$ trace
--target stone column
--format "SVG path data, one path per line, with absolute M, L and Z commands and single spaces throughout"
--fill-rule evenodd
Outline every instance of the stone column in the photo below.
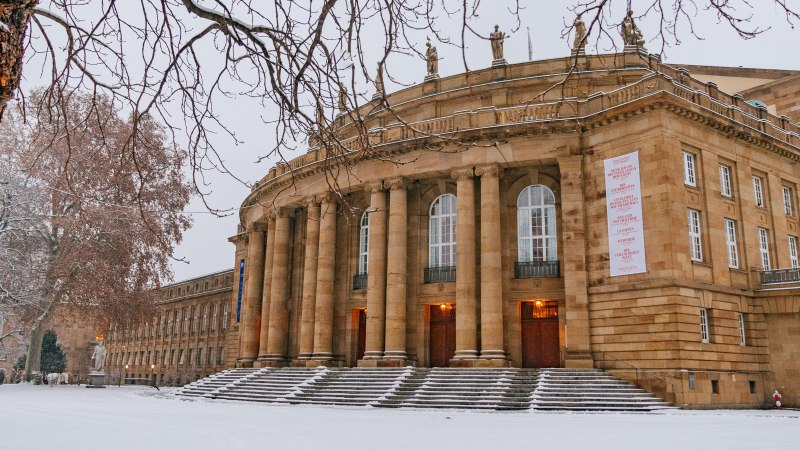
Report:
M 313 361 L 330 361 L 332 357 L 333 323 L 334 317 L 334 292 L 336 235 L 337 205 L 334 193 L 329 193 L 321 197 L 321 210 L 318 263 L 317 270 L 317 286 L 315 312 L 315 319 L 313 349 Z
M 308 202 L 307 211 L 307 227 L 305 249 L 302 306 L 301 311 L 301 322 L 298 360 L 306 360 L 311 358 L 314 348 L 315 309 L 320 229 L 320 208 L 318 202 L 313 198 Z
M 260 344 L 259 342 L 259 362 L 267 355 L 269 323 L 270 304 L 273 264 L 273 258 L 275 238 L 275 217 L 271 215 L 269 219 L 267 237 L 263 287 L 263 295 L 261 311 Z
M 377 360 L 382 358 L 384 353 L 386 284 L 386 255 L 387 251 L 386 234 L 386 194 L 381 181 L 367 184 L 366 191 L 370 194 L 369 223 L 367 297 L 367 317 L 365 351 L 364 360 Z
M 476 254 L 475 241 L 476 237 L 475 222 L 475 193 L 474 174 L 472 168 L 452 171 L 451 176 L 457 180 L 456 245 L 456 348 L 454 360 L 469 360 L 476 359 L 478 355 L 477 346 L 476 287 Z
M 480 184 L 481 232 L 480 240 L 481 282 L 480 296 L 481 300 L 481 359 L 498 360 L 505 360 L 503 328 L 503 292 L 501 255 L 500 193 L 499 178 L 500 168 L 495 165 L 478 168 L 478 174 L 481 178 Z
M 407 193 L 404 178 L 395 178 L 385 181 L 390 189 L 388 244 L 387 261 L 386 314 L 386 332 L 384 360 L 406 361 L 407 357 L 406 350 L 406 335 L 407 257 Z
M 569 368 L 593 368 L 593 361 L 591 352 L 587 270 L 586 265 L 586 245 L 584 207 L 582 156 L 577 155 L 558 158 L 559 169 L 561 174 L 561 218 L 562 224 L 563 266 L 566 314 L 566 341 L 568 345 L 565 357 L 565 366 Z
M 274 246 L 272 266 L 273 264 L 270 301 L 269 327 L 267 353 L 263 359 L 271 365 L 282 365 L 286 360 L 286 348 L 288 329 L 288 316 L 287 305 L 290 288 L 289 280 L 290 276 L 290 260 L 289 256 L 290 250 L 291 219 L 292 211 L 281 207 L 276 213 Z
M 248 234 L 248 243 L 245 272 L 246 270 L 245 291 L 241 330 L 239 364 L 244 367 L 251 367 L 258 355 L 261 303 L 262 297 L 264 266 L 264 248 L 265 228 L 264 224 L 254 223 L 252 228 Z

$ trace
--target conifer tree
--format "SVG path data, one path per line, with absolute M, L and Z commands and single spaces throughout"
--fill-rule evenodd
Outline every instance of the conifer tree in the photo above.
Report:
M 57 342 L 57 338 L 56 333 L 52 330 L 47 330 L 43 337 L 40 368 L 45 373 L 61 373 L 65 371 L 67 363 L 67 358 L 61 347 Z

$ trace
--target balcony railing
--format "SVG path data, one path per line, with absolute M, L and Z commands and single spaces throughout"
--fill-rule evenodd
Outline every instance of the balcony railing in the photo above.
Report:
M 362 290 L 367 288 L 367 280 L 368 275 L 365 273 L 359 274 L 354 275 L 353 280 L 353 290 Z
M 424 273 L 424 283 L 432 283 L 453 282 L 456 278 L 456 266 L 442 266 L 440 267 L 426 267 Z
M 532 278 L 556 278 L 560 276 L 560 265 L 558 260 L 553 261 L 539 261 L 515 262 L 515 276 L 517 279 Z
M 789 268 L 787 269 L 765 270 L 760 273 L 760 280 L 762 285 L 792 283 L 800 282 L 800 268 Z

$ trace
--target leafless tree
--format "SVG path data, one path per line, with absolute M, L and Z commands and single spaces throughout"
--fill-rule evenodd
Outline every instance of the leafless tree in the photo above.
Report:
M 209 169 L 231 174 L 222 149 L 215 145 L 213 135 L 223 133 L 236 140 L 231 124 L 237 119 L 220 115 L 218 104 L 226 99 L 247 97 L 262 102 L 266 124 L 274 129 L 275 142 L 263 151 L 262 158 L 284 161 L 296 156 L 296 151 L 307 146 L 306 137 L 315 136 L 328 155 L 331 171 L 329 182 L 335 185 L 335 174 L 346 161 L 340 156 L 356 151 L 371 152 L 364 117 L 377 108 L 391 108 L 385 97 L 372 101 L 376 65 L 382 67 L 387 78 L 402 85 L 415 81 L 395 77 L 393 56 L 399 54 L 424 58 L 424 36 L 431 36 L 436 44 L 459 49 L 464 70 L 470 70 L 467 61 L 468 44 L 488 37 L 475 27 L 480 15 L 488 9 L 506 8 L 513 31 L 519 28 L 524 5 L 517 0 L 452 2 L 441 0 L 336 0 L 255 2 L 251 0 L 48 0 L 0 0 L 0 99 L 0 113 L 19 84 L 23 60 L 27 60 L 24 73 L 47 80 L 40 117 L 63 103 L 63 92 L 81 89 L 111 97 L 115 105 L 131 112 L 134 128 L 140 126 L 139 117 L 152 117 L 168 125 L 171 140 L 187 145 L 195 192 L 205 199 L 210 189 L 204 176 Z M 565 16 L 581 14 L 587 26 L 587 38 L 600 47 L 619 39 L 617 31 L 625 8 L 634 7 L 636 20 L 657 17 L 659 30 L 648 30 L 648 45 L 663 52 L 665 47 L 697 33 L 692 23 L 697 14 L 710 14 L 745 38 L 752 38 L 764 31 L 750 21 L 767 5 L 783 12 L 792 24 L 798 19 L 798 6 L 784 0 L 774 0 L 756 5 L 749 0 L 649 0 L 636 2 L 617 0 L 572 0 L 565 2 Z M 361 139 L 344 147 L 326 126 L 340 110 L 340 92 L 347 91 L 342 107 Z M 572 17 L 565 21 L 564 34 L 572 33 Z

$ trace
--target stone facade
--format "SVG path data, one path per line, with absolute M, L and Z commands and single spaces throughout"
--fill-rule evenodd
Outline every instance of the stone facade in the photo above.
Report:
M 230 240 L 236 245 L 236 267 L 245 264 L 237 366 L 343 366 L 601 367 L 638 383 L 677 404 L 698 407 L 756 407 L 765 405 L 774 387 L 782 388 L 786 404 L 797 404 L 800 385 L 795 361 L 799 325 L 795 285 L 781 291 L 770 291 L 769 276 L 791 276 L 792 271 L 763 272 L 768 257 L 771 270 L 797 265 L 797 251 L 790 249 L 789 237 L 797 238 L 800 127 L 694 77 L 689 72 L 661 64 L 657 57 L 633 53 L 559 59 L 503 66 L 429 81 L 388 96 L 391 113 L 377 104 L 364 107 L 369 146 L 343 115 L 333 124 L 342 143 L 328 143 L 269 171 L 242 204 L 240 232 Z M 604 160 L 636 151 L 639 157 L 647 272 L 610 277 Z M 553 235 L 539 229 L 532 257 L 521 250 L 529 223 L 519 199 L 525 192 L 551 193 L 554 201 L 529 217 L 555 216 Z M 336 190 L 329 186 L 332 155 L 351 161 L 345 170 L 337 171 Z M 699 225 L 693 249 L 686 215 L 692 211 Z M 444 199 L 447 193 L 456 197 L 452 212 Z M 575 62 L 578 69 L 564 82 L 564 75 Z M 687 180 L 687 158 L 692 158 L 691 180 Z M 454 256 L 441 247 L 454 244 Z M 454 238 L 446 228 L 454 222 Z
M 238 333 L 231 333 L 230 324 L 236 318 L 231 316 L 231 301 L 234 282 L 234 270 L 227 270 L 161 287 L 165 297 L 160 306 L 160 312 L 152 322 L 130 330 L 112 330 L 107 338 L 108 352 L 105 372 L 112 378 L 121 377 L 141 383 L 151 382 L 155 378 L 159 384 L 174 384 L 187 383 L 232 366 L 238 352 L 231 353 L 231 349 L 238 347 Z

